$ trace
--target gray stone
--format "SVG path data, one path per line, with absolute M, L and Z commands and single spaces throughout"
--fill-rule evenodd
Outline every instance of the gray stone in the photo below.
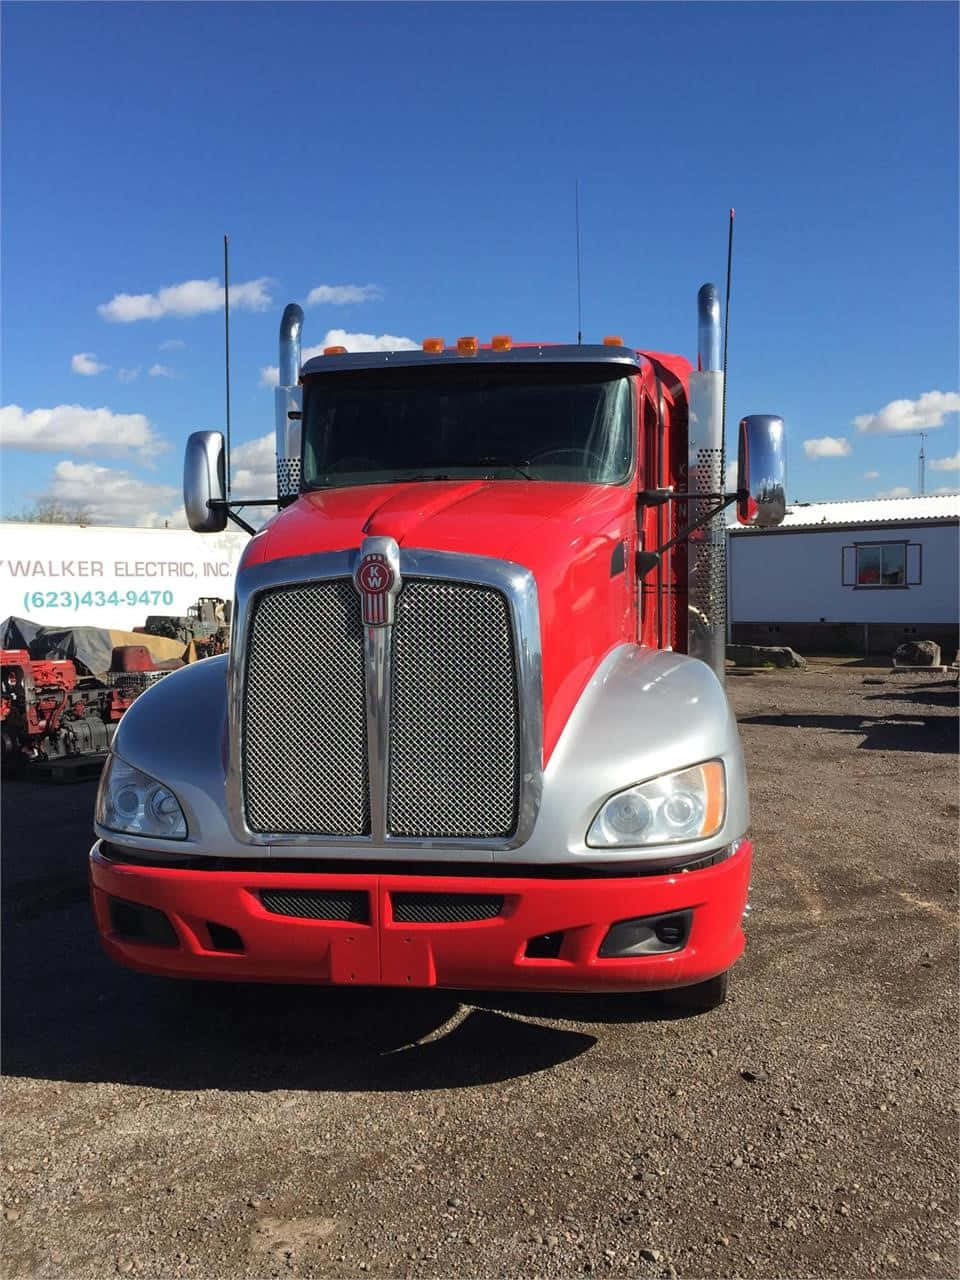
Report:
M 894 665 L 939 667 L 941 663 L 941 651 L 938 643 L 927 640 L 912 640 L 900 644 L 896 649 L 893 656 Z
M 774 666 L 780 668 L 806 668 L 807 664 L 805 659 L 788 646 L 765 646 L 741 644 L 732 644 L 727 646 L 726 657 L 740 667 L 757 667 Z

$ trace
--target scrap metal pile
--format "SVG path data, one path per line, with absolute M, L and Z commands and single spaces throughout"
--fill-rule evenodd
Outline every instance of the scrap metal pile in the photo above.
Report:
M 221 600 L 203 599 L 183 618 L 151 617 L 144 628 L 129 632 L 90 627 L 48 628 L 13 616 L 0 623 L 0 738 L 4 771 L 65 758 L 98 755 L 108 751 L 119 718 L 138 696 L 171 671 L 191 661 L 225 651 L 228 641 L 227 616 L 230 609 Z

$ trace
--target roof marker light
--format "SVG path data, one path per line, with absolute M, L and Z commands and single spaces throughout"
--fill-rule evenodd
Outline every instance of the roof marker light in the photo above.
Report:
M 436 337 L 430 337 L 423 340 L 422 347 L 423 351 L 429 353 L 442 353 L 445 348 L 444 339 Z
M 512 340 L 510 335 L 493 335 L 491 342 L 491 346 L 494 351 L 509 351 L 512 347 Z
M 457 343 L 457 348 L 458 354 L 465 355 L 472 355 L 477 353 L 478 349 L 478 338 L 471 336 L 458 338 Z
M 347 348 L 342 345 L 331 345 L 333 346 L 328 346 L 323 349 L 323 355 L 332 355 L 347 354 Z
M 622 346 L 624 345 L 622 337 L 618 336 L 605 336 L 603 339 L 603 345 L 608 346 Z

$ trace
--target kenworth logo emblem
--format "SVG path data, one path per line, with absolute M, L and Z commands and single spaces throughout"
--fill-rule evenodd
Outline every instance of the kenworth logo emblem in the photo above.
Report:
M 399 588 L 399 576 L 394 567 L 398 560 L 398 548 L 392 539 L 365 539 L 363 553 L 354 573 L 354 584 L 361 597 L 363 624 L 370 626 L 384 626 L 393 622 L 393 600 Z M 372 542 L 385 545 L 376 549 L 367 549 Z

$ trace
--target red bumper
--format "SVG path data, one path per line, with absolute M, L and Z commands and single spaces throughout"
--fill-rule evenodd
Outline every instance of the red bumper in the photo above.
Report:
M 742 916 L 747 899 L 752 851 L 749 841 L 742 841 L 732 858 L 697 872 L 631 878 L 567 879 L 507 876 L 291 873 L 189 870 L 136 866 L 105 858 L 98 842 L 89 855 L 93 903 L 103 946 L 112 959 L 141 971 L 173 977 L 249 981 L 396 986 L 571 991 L 655 990 L 701 982 L 730 968 L 743 951 Z M 597 953 L 611 925 L 619 920 L 692 909 L 692 923 L 687 943 L 679 951 L 625 958 L 600 958 Z M 454 923 L 404 923 L 393 919 L 396 894 L 503 895 L 503 908 L 493 919 Z M 367 896 L 366 922 L 308 919 L 268 912 L 259 896 L 266 890 L 293 892 L 306 890 L 353 891 Z M 152 907 L 166 914 L 178 939 L 172 946 L 133 940 L 113 932 L 108 898 Z M 531 938 L 563 934 L 557 958 L 533 958 L 525 955 Z M 232 929 L 242 940 L 243 952 L 218 950 L 209 922 Z

